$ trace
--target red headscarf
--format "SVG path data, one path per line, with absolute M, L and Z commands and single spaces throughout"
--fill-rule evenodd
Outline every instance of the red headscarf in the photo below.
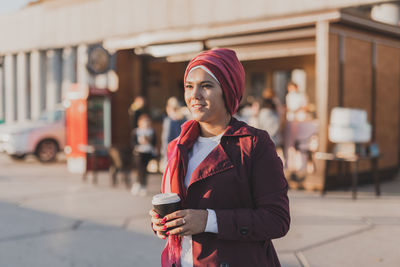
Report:
M 187 76 L 192 68 L 196 66 L 202 65 L 212 72 L 219 82 L 223 91 L 225 103 L 228 110 L 231 115 L 235 114 L 238 109 L 244 90 L 245 74 L 244 69 L 241 63 L 238 59 L 235 52 L 233 50 L 220 48 L 222 49 L 215 49 L 201 52 L 201 53 L 191 60 L 186 69 L 184 77 L 185 83 Z
M 190 61 L 186 69 L 184 77 L 185 82 L 191 69 L 200 65 L 206 67 L 217 79 L 222 89 L 226 106 L 232 116 L 237 110 L 244 91 L 244 82 L 245 76 L 243 67 L 233 50 L 225 49 L 215 49 L 202 52 Z M 184 159 L 188 157 L 187 153 L 196 141 L 200 132 L 199 122 L 191 120 L 182 125 L 180 136 L 169 144 L 167 153 L 168 161 L 162 182 L 162 192 L 171 192 L 178 193 L 184 203 L 186 196 L 186 189 L 184 185 L 184 180 L 186 175 L 187 163 Z M 171 267 L 174 263 L 176 267 L 180 267 L 181 238 L 174 236 L 170 236 L 161 257 L 162 267 Z

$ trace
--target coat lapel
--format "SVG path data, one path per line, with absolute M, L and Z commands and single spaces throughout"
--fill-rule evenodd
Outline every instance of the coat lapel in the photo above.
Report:
M 223 148 L 221 144 L 218 144 L 214 149 L 200 164 L 194 171 L 191 177 L 191 182 L 190 180 L 189 186 L 194 183 L 200 180 L 205 179 L 210 176 L 224 171 L 228 169 L 235 167 Z M 222 138 L 238 137 L 243 136 L 252 135 L 252 133 L 244 122 L 236 120 L 233 116 Z M 187 151 L 185 151 L 186 158 L 187 161 Z
M 198 181 L 206 178 L 217 173 L 219 173 L 234 167 L 233 163 L 231 161 L 226 153 L 220 144 L 218 144 L 193 172 L 189 186 L 194 183 Z

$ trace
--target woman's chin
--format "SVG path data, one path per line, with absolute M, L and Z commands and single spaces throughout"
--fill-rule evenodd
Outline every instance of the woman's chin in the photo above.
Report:
M 200 117 L 192 116 L 192 119 L 198 122 L 203 122 L 203 121 L 202 117 Z
M 200 122 L 204 120 L 204 113 L 196 112 L 192 112 L 192 119 L 197 121 Z

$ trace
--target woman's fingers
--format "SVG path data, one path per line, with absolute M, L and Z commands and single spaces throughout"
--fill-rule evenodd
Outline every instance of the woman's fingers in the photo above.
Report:
M 185 216 L 188 210 L 180 210 L 176 211 L 165 216 L 164 219 L 167 221 L 176 220 L 174 219 L 180 218 Z
M 168 231 L 168 235 L 191 235 L 200 233 L 204 232 L 207 220 L 208 212 L 205 210 L 194 210 L 189 209 L 185 210 L 180 210 L 167 215 L 163 218 L 159 218 L 158 214 L 153 210 L 149 211 L 153 225 L 154 231 L 157 231 L 157 236 L 161 238 L 165 237 L 161 232 Z
M 170 235 L 182 235 L 180 236 L 186 235 L 190 235 L 185 233 L 189 231 L 188 230 L 184 230 L 186 229 L 182 226 L 183 227 L 179 227 L 169 230 L 167 233 L 168 237 Z
M 152 227 L 155 232 L 156 230 L 156 233 L 159 238 L 164 239 L 166 238 L 165 231 L 167 230 L 167 227 L 165 225 L 166 219 L 160 218 L 158 214 L 153 210 L 151 210 L 150 209 L 149 214 L 151 217 Z M 160 233 L 163 232 L 164 232 L 164 233 Z
M 159 218 L 159 216 L 154 210 L 150 210 L 149 213 L 150 216 L 155 218 Z
M 185 225 L 186 223 L 185 219 L 183 218 L 180 218 L 173 220 L 165 223 L 165 226 L 168 228 L 174 228 Z
M 168 237 L 162 233 L 158 231 L 156 233 L 159 238 L 161 239 L 165 239 Z
M 150 210 L 149 213 L 149 214 L 151 217 L 151 221 L 153 224 L 154 225 L 164 224 L 166 220 L 162 218 L 160 218 L 160 217 L 154 210 Z
M 165 224 L 166 220 L 160 219 L 159 219 L 152 217 L 151 220 L 152 223 L 155 224 L 159 225 L 164 224 Z
M 204 232 L 206 226 L 208 214 L 207 210 L 184 210 L 170 215 L 176 219 L 174 219 L 166 222 L 167 228 L 173 228 L 168 231 L 168 234 L 173 235 L 191 235 L 200 233 Z
M 159 225 L 153 224 L 153 230 L 156 231 L 166 231 L 167 229 L 168 228 L 164 225 Z
M 165 224 L 165 225 L 169 230 L 168 229 L 168 234 L 171 235 L 182 234 L 185 229 L 183 227 L 186 223 L 186 219 L 185 221 L 184 217 L 187 213 L 190 210 L 180 210 L 163 217 L 167 220 Z

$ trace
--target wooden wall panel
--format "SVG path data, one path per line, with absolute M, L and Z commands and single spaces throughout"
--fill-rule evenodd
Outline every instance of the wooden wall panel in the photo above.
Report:
M 380 168 L 395 167 L 398 165 L 399 150 L 399 120 L 400 113 L 399 101 L 400 53 L 400 49 L 378 44 L 377 47 L 377 75 L 376 79 L 377 89 L 377 95 L 376 104 L 377 108 L 376 117 L 376 138 L 381 150 L 383 153 L 383 157 L 379 162 Z
M 119 89 L 114 93 L 112 93 L 111 103 L 112 107 L 112 145 L 116 146 L 125 147 L 130 143 L 131 124 L 129 120 L 128 109 L 135 96 L 139 94 L 141 83 L 137 77 L 141 77 L 141 63 L 140 58 L 134 55 L 131 50 L 122 50 L 117 52 L 117 60 L 116 71 L 119 78 Z
M 365 109 L 368 113 L 368 120 L 371 120 L 371 97 L 372 89 L 371 79 L 372 71 L 371 72 L 372 65 L 372 61 L 371 57 L 372 49 L 371 43 L 347 37 L 345 39 L 345 54 L 344 77 L 344 106 L 347 107 Z
M 329 39 L 329 81 L 328 104 L 328 108 L 329 114 L 333 107 L 338 106 L 339 102 L 339 46 L 339 38 L 337 34 L 330 34 Z
M 371 42 L 346 37 L 344 41 L 345 53 L 344 72 L 343 83 L 344 81 L 343 100 L 344 107 L 355 108 L 366 110 L 368 114 L 368 121 L 371 122 L 372 110 L 371 104 L 372 94 L 372 46 Z M 370 163 L 365 161 L 360 163 L 359 167 L 360 171 L 366 171 L 370 169 Z
M 329 36 L 329 68 L 328 87 L 329 85 L 328 94 L 328 116 L 330 116 L 331 110 L 335 107 L 339 105 L 339 35 L 330 33 Z M 337 175 L 337 166 L 338 166 L 337 162 L 332 162 L 329 171 L 328 175 Z M 328 143 L 327 151 L 333 151 L 333 145 L 330 141 Z M 327 131 L 319 135 L 324 134 L 328 135 L 328 130 Z M 328 120 L 329 123 L 329 117 Z
M 149 101 L 150 106 L 163 112 L 164 112 L 166 102 L 169 97 L 174 96 L 178 97 L 183 102 L 183 79 L 184 73 L 187 63 L 170 63 L 163 61 L 159 61 L 149 61 L 148 66 L 149 79 L 147 89 L 147 94 Z
M 357 29 L 338 24 L 332 24 L 330 29 L 331 37 L 330 50 L 336 50 L 333 46 L 332 39 L 332 35 L 342 35 L 344 39 L 345 60 L 344 67 L 344 107 L 353 107 L 366 109 L 368 113 L 368 119 L 371 124 L 372 120 L 372 103 L 375 103 L 375 135 L 384 156 L 380 161 L 379 166 L 381 170 L 387 170 L 384 175 L 392 175 L 399 168 L 400 138 L 400 91 L 400 41 L 384 34 L 372 33 L 369 31 Z M 377 62 L 375 80 L 375 99 L 372 99 L 372 89 L 373 85 L 372 68 L 372 49 L 374 42 L 376 45 L 376 58 Z M 363 163 L 360 167 L 360 171 L 367 171 L 371 168 L 368 163 Z M 335 78 L 330 79 L 330 90 L 335 87 Z M 335 75 L 332 71 L 336 66 L 330 69 L 330 75 Z M 335 62 L 330 62 L 330 67 L 335 65 Z M 335 97 L 335 93 L 330 93 L 330 97 Z M 333 55 L 330 60 L 336 60 Z M 336 51 L 331 51 L 332 56 Z

